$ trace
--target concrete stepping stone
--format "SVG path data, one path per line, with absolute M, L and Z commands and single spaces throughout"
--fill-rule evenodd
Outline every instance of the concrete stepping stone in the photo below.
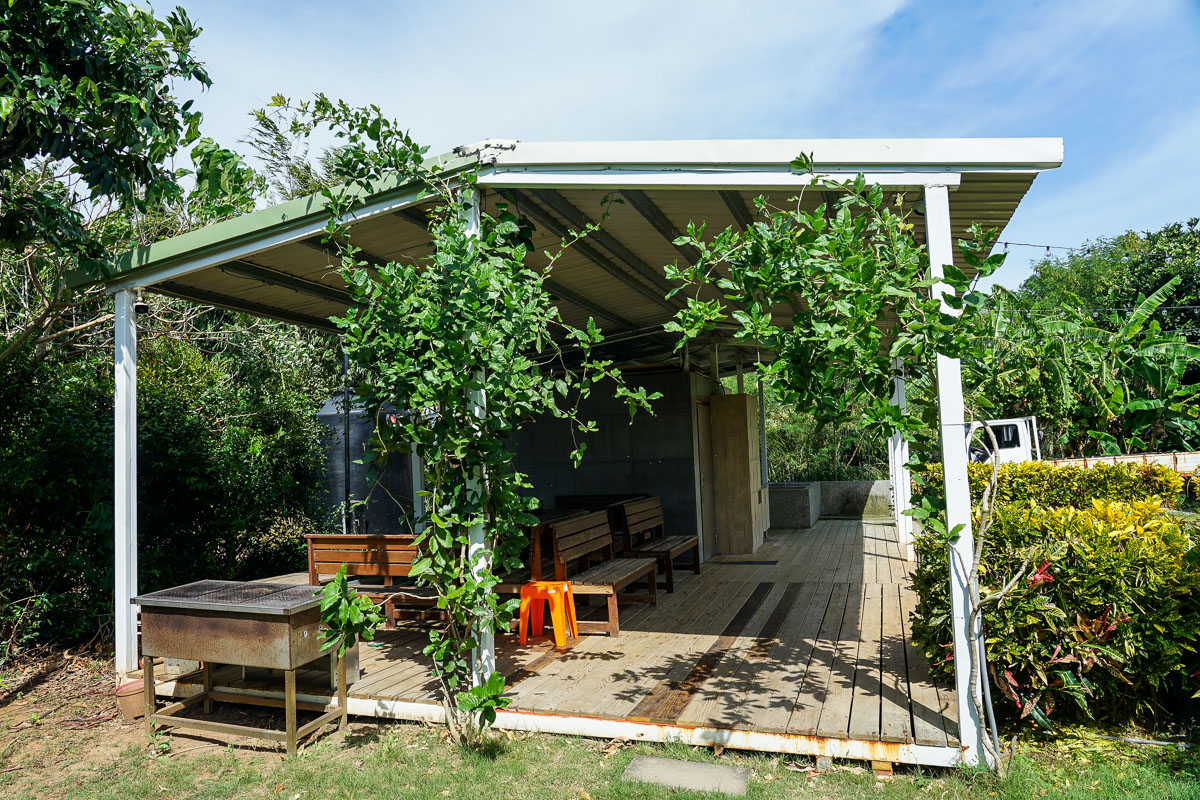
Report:
M 655 784 L 670 788 L 676 788 L 700 792 L 713 792 L 740 796 L 746 794 L 751 774 L 750 769 L 648 756 L 637 756 L 628 765 L 623 775 L 625 780 Z

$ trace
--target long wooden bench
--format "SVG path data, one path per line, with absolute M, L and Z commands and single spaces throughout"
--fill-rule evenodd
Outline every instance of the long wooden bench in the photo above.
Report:
M 553 557 L 556 581 L 570 580 L 573 595 L 599 595 L 607 598 L 607 622 L 580 619 L 578 625 L 581 633 L 605 633 L 615 638 L 619 633 L 618 599 L 657 604 L 657 567 L 655 558 L 613 558 L 613 532 L 606 510 L 564 519 L 552 525 Z M 632 584 L 645 580 L 648 594 L 629 594 L 621 591 Z
M 663 587 L 669 592 L 674 592 L 674 558 L 691 551 L 693 573 L 700 574 L 699 536 L 666 535 L 660 497 L 649 497 L 617 503 L 609 507 L 609 511 L 613 528 L 624 543 L 624 552 L 631 557 L 653 557 L 662 568 L 665 580 Z
M 394 630 L 397 619 L 421 619 L 440 618 L 443 614 L 436 609 L 437 594 L 434 589 L 394 581 L 409 576 L 412 564 L 419 556 L 414 537 L 410 535 L 313 534 L 307 536 L 309 584 L 320 585 L 324 576 L 333 576 L 345 564 L 347 577 L 384 579 L 382 584 L 356 583 L 354 587 L 358 593 L 383 606 L 386 628 Z

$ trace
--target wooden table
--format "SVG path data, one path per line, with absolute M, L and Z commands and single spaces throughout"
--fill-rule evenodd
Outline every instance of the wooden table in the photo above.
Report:
M 341 730 L 347 725 L 345 659 L 338 659 L 338 707 L 299 727 L 296 718 L 297 707 L 324 712 L 323 704 L 296 702 L 296 670 L 323 655 L 320 645 L 319 587 L 252 582 L 200 581 L 132 598 L 133 603 L 140 606 L 146 711 L 145 724 L 147 733 L 152 733 L 156 725 L 171 725 L 286 742 L 288 755 L 295 755 L 298 740 L 337 718 Z M 248 702 L 245 696 L 213 689 L 211 668 L 214 663 L 283 670 L 285 686 L 283 701 L 254 699 L 258 703 L 284 708 L 285 731 L 175 716 L 178 712 L 203 701 L 205 713 L 211 713 L 213 701 Z M 203 686 L 201 693 L 158 709 L 154 688 L 154 656 L 202 661 Z

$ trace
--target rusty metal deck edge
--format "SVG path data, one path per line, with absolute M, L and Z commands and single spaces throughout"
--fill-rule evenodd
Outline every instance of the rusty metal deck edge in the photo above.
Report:
M 817 756 L 866 761 L 879 761 L 935 767 L 953 767 L 961 764 L 961 747 L 952 747 L 761 732 L 757 731 L 636 722 L 571 714 L 555 714 L 504 709 L 498 712 L 495 728 L 510 730 L 654 742 L 675 742 L 703 746 L 719 745 L 730 748 L 795 755 Z M 352 697 L 348 697 L 348 710 L 351 715 L 438 723 L 444 723 L 444 709 L 437 703 Z M 199 687 L 188 683 L 167 682 L 158 686 L 158 694 L 186 697 L 199 691 Z M 279 692 L 221 686 L 223 692 L 262 697 L 282 696 Z M 298 693 L 297 700 L 325 704 L 328 709 L 336 708 L 331 697 Z

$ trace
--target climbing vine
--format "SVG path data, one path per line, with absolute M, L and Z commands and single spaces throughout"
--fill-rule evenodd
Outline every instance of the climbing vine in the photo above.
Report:
M 442 686 L 448 723 L 457 739 L 473 741 L 506 703 L 503 678 L 486 660 L 485 637 L 507 630 L 517 604 L 492 592 L 504 572 L 519 568 L 535 501 L 523 493 L 531 486 L 514 468 L 512 445 L 516 431 L 534 416 L 547 415 L 568 420 L 579 435 L 596 429 L 578 414 L 579 403 L 603 382 L 634 411 L 648 408 L 657 395 L 626 386 L 618 369 L 593 353 L 604 337 L 593 321 L 579 329 L 563 322 L 543 285 L 561 252 L 588 231 L 575 232 L 541 270 L 528 264 L 532 227 L 501 202 L 490 212 L 472 169 L 449 169 L 426 158 L 426 150 L 376 108 L 354 108 L 321 95 L 297 105 L 277 96 L 274 106 L 291 112 L 291 132 L 304 137 L 321 127 L 339 141 L 322 162 L 331 178 L 342 183 L 321 190 L 328 211 L 327 240 L 337 247 L 353 303 L 338 322 L 357 375 L 357 395 L 375 415 L 379 427 L 369 459 L 379 468 L 391 457 L 415 451 L 423 464 L 425 514 L 417 521 L 419 556 L 411 575 L 435 590 L 446 621 L 433 627 L 425 651 Z M 349 243 L 348 219 L 382 185 L 420 187 L 428 223 L 429 251 L 418 258 L 379 263 Z M 577 464 L 585 446 L 580 442 L 570 456 Z
M 765 382 L 782 402 L 812 413 L 820 424 L 841 424 L 853 418 L 882 439 L 896 431 L 913 444 L 914 459 L 937 453 L 938 400 L 929 376 L 936 374 L 938 355 L 960 359 L 981 345 L 986 328 L 985 295 L 974 289 L 974 280 L 954 265 L 944 265 L 941 279 L 932 277 L 927 249 L 917 242 L 903 195 L 886 198 L 882 187 L 867 184 L 862 175 L 844 182 L 818 178 L 810 156 L 800 156 L 791 165 L 798 173 L 812 175 L 811 190 L 822 191 L 823 202 L 811 211 L 804 209 L 804 191 L 781 206 L 759 197 L 754 223 L 741 232 L 729 227 L 709 237 L 703 223 L 692 223 L 676 244 L 694 247 L 700 254 L 693 265 L 668 265 L 667 272 L 687 301 L 666 328 L 680 335 L 678 347 L 699 336 L 720 330 L 739 342 L 757 345 L 774 355 L 772 361 L 758 365 Z M 1003 263 L 1003 254 L 987 255 L 998 234 L 974 225 L 959 246 L 966 264 L 979 276 L 988 276 Z M 960 565 L 969 582 L 971 624 L 978 623 L 981 604 L 998 600 L 998 595 L 980 597 L 977 567 L 988 526 L 994 478 L 987 489 L 973 563 Z M 923 509 L 923 524 L 948 546 L 958 538 L 959 529 L 949 530 L 934 509 Z M 897 377 L 908 378 L 907 408 L 892 403 L 892 388 Z M 980 686 L 981 653 L 971 652 L 972 686 Z M 994 763 L 1000 763 L 998 741 L 985 737 L 984 744 Z M 721 296 L 705 300 L 701 290 L 714 286 Z

